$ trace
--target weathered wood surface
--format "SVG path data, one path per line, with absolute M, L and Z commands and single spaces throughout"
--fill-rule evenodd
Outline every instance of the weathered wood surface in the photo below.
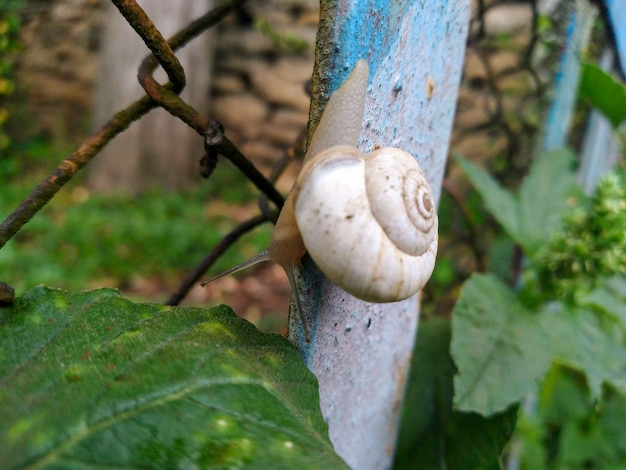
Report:
M 156 186 L 170 190 L 183 189 L 198 179 L 198 161 L 203 152 L 203 140 L 184 123 L 163 109 L 155 109 L 107 145 L 100 154 L 89 166 L 87 172 L 88 185 L 95 190 L 105 192 L 124 190 L 135 193 Z M 107 19 L 102 48 L 102 64 L 96 92 L 94 119 L 94 125 L 97 129 L 116 112 L 145 94 L 137 79 L 139 63 L 150 53 L 147 47 L 114 6 L 107 2 Z M 207 111 L 212 53 L 211 38 L 213 34 L 209 32 L 204 34 L 176 53 L 186 73 L 187 85 L 181 96 L 200 111 Z M 211 9 L 214 0 L 180 0 L 176 2 L 156 2 L 141 0 L 139 3 L 162 33 L 167 38 Z M 155 76 L 162 84 L 167 81 L 162 69 L 158 68 Z
M 470 12 L 470 0 L 454 2 L 435 0 L 427 1 L 336 0 L 322 2 L 313 84 L 312 121 L 317 122 L 327 98 L 346 78 L 359 58 L 366 59 L 370 65 L 370 75 L 359 149 L 367 151 L 378 145 L 401 147 L 414 155 L 424 170 L 438 201 L 445 166 L 461 71 Z M 330 283 L 316 269 L 313 263 L 305 258 L 301 279 L 305 309 L 312 335 L 310 343 L 305 342 L 297 319 L 292 315 L 290 322 L 290 338 L 299 345 L 306 362 L 319 379 L 321 404 L 335 448 L 351 467 L 361 469 L 382 469 L 391 467 L 401 405 L 418 323 L 419 296 L 392 304 L 370 304 L 355 299 Z

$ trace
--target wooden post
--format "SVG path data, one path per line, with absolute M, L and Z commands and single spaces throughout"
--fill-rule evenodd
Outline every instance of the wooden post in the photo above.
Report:
M 198 180 L 198 161 L 203 153 L 203 140 L 186 124 L 163 109 L 155 109 L 108 144 L 96 159 L 91 162 L 87 169 L 87 181 L 90 188 L 97 191 L 108 193 L 120 190 L 135 193 L 157 186 L 169 190 L 178 190 L 187 188 Z M 107 2 L 107 19 L 102 48 L 102 64 L 96 92 L 94 115 L 95 128 L 99 127 L 116 112 L 145 94 L 137 79 L 137 71 L 140 63 L 150 52 L 143 42 L 114 6 Z M 207 32 L 176 53 L 186 73 L 187 85 L 181 96 L 200 111 L 207 111 L 212 57 L 212 32 Z M 214 0 L 180 0 L 176 2 L 158 2 L 147 0 L 139 0 L 140 4 L 166 38 L 211 9 Z M 162 69 L 158 68 L 155 75 L 162 84 L 167 81 Z
M 428 177 L 435 199 L 439 199 L 456 103 L 470 14 L 470 0 L 454 2 L 439 0 L 398 0 L 391 2 L 380 0 L 322 0 L 314 73 L 311 121 L 316 123 L 329 96 L 347 77 L 358 59 L 366 59 L 371 66 L 365 112 L 359 148 L 367 152 L 377 145 L 400 147 L 414 155 Z M 406 301 L 389 304 L 372 304 L 357 300 L 327 281 L 306 256 L 300 278 L 311 337 L 311 343 L 305 342 L 298 320 L 292 315 L 290 319 L 290 337 L 299 347 L 307 364 L 319 379 L 322 411 L 329 425 L 330 437 L 337 451 L 353 469 L 382 469 L 391 467 L 401 405 L 418 323 L 419 307 L 418 295 Z

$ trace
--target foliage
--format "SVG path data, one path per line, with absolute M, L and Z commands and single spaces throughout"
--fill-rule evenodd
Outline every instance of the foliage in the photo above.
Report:
M 451 328 L 450 319 L 434 318 L 424 321 L 419 327 L 412 367 L 405 399 L 411 405 L 404 407 L 394 465 L 394 469 L 417 469 L 424 470 L 445 468 L 449 470 L 484 469 L 499 469 L 498 456 L 511 435 L 516 421 L 516 408 L 486 418 L 474 412 L 462 412 L 453 408 L 453 378 L 456 368 L 449 354 Z
M 605 115 L 616 129 L 626 118 L 626 86 L 594 64 L 583 63 L 581 72 L 580 95 L 582 99 L 588 102 Z
M 278 50 L 287 51 L 291 51 L 295 53 L 303 53 L 310 47 L 309 43 L 305 40 L 292 33 L 288 32 L 285 33 L 277 31 L 267 20 L 261 17 L 257 17 L 254 22 L 255 28 L 262 32 L 267 37 L 268 37 L 273 44 Z
M 48 206 L 0 251 L 0 272 L 21 274 L 11 278 L 11 283 L 19 292 L 41 283 L 77 290 L 92 287 L 100 283 L 125 285 L 134 279 L 158 276 L 162 279 L 172 279 L 187 271 L 198 262 L 200 250 L 216 244 L 225 233 L 233 227 L 232 205 L 241 203 L 253 190 L 247 188 L 238 172 L 223 165 L 214 181 L 220 181 L 220 186 L 169 194 L 155 191 L 137 196 L 126 195 L 104 196 L 90 193 L 86 188 L 80 186 L 60 194 L 55 203 Z M 213 268 L 216 272 L 231 266 L 266 247 L 271 228 L 267 226 L 248 235 Z M 3 187 L 0 203 L 0 213 L 7 214 L 16 207 L 32 185 L 29 181 L 14 181 Z
M 41 287 L 26 292 L 13 306 L 0 310 L 0 466 L 7 469 L 28 467 L 47 468 L 235 468 L 347 468 L 335 454 L 327 436 L 327 427 L 319 410 L 317 381 L 301 361 L 298 351 L 282 336 L 262 334 L 225 306 L 210 309 L 164 307 L 156 304 L 134 304 L 121 298 L 115 290 L 105 289 L 73 294 Z
M 514 290 L 492 274 L 475 274 L 465 284 L 453 312 L 451 354 L 456 366 L 454 403 L 458 411 L 472 411 L 488 417 L 537 396 L 537 406 L 523 407 L 513 442 L 521 446 L 522 469 L 575 468 L 620 468 L 626 461 L 626 449 L 620 443 L 626 442 L 625 409 L 618 409 L 626 403 L 626 277 L 624 260 L 626 233 L 625 199 L 626 179 L 622 171 L 605 177 L 592 197 L 572 206 L 570 198 L 577 193 L 572 186 L 573 173 L 564 166 L 569 157 L 562 151 L 541 155 L 534 163 L 517 196 L 505 191 L 486 173 L 469 162 L 458 159 L 495 218 L 500 222 L 509 236 L 521 246 L 528 260 L 520 287 Z M 529 213 L 531 200 L 538 204 L 538 215 Z M 562 401 L 565 392 L 569 402 Z M 606 409 L 614 410 L 609 416 Z
M 490 175 L 471 163 L 459 157 L 455 159 L 477 190 L 485 200 L 486 207 L 503 227 L 508 235 L 528 252 L 534 253 L 561 223 L 561 217 L 572 204 L 572 198 L 581 197 L 581 191 L 571 171 L 575 157 L 567 150 L 559 149 L 542 156 L 536 160 L 517 195 L 512 194 L 501 187 Z
M 21 0 L 10 0 L 4 1 L 0 5 L 0 157 L 11 143 L 10 139 L 4 128 L 9 115 L 9 110 L 5 105 L 6 97 L 11 95 L 14 90 L 14 83 L 12 79 L 13 73 L 13 65 L 17 51 L 19 47 L 19 40 L 18 35 L 20 27 L 20 20 L 18 14 L 18 9 L 21 5 Z
M 527 261 L 520 285 L 513 289 L 505 283 L 503 263 L 490 265 L 491 273 L 472 276 L 463 287 L 452 319 L 430 319 L 421 324 L 408 391 L 395 468 L 499 469 L 503 447 L 514 432 L 511 455 L 521 448 L 522 468 L 622 468 L 626 461 L 626 349 L 626 314 L 624 174 L 603 181 L 597 194 L 585 201 L 571 172 L 574 158 L 563 149 L 537 159 L 516 195 L 505 190 L 483 171 L 462 159 L 457 160 L 507 233 L 491 249 L 522 247 Z M 225 307 L 208 310 L 131 304 L 110 289 L 74 294 L 39 287 L 24 293 L 13 307 L 0 310 L 0 463 L 6 466 L 176 467 L 180 466 L 344 468 L 333 453 L 319 409 L 316 384 L 291 346 L 282 338 L 259 334 Z M 136 198 L 122 195 L 104 200 L 79 188 L 65 193 L 0 253 L 1 272 L 23 273 L 20 288 L 43 282 L 60 282 L 75 290 L 89 285 L 87 279 L 114 277 L 125 283 L 134 276 L 187 268 L 197 260 L 198 248 L 217 242 L 215 227 L 225 223 L 204 191 L 173 195 L 153 193 Z M 624 119 L 621 90 L 610 83 L 589 88 L 584 75 L 581 93 L 617 124 Z M 280 48 L 297 51 L 309 46 L 297 38 L 276 32 L 270 24 L 260 18 L 255 25 Z M 19 185 L 4 186 L 0 210 L 9 212 L 26 193 Z M 450 264 L 439 263 L 433 276 L 444 282 L 454 276 Z M 584 72 L 593 81 L 606 79 L 590 68 Z M 265 238 L 250 251 L 266 245 Z M 216 199 L 229 199 L 223 191 Z M 3 115 L 0 108 L 0 139 Z
M 584 206 L 580 206 L 565 219 L 563 228 L 535 256 L 533 274 L 537 274 L 536 287 L 544 291 L 544 295 L 574 301 L 578 298 L 587 294 L 596 287 L 600 279 L 617 275 L 626 276 L 626 187 L 626 174 L 620 170 L 607 176 L 600 182 L 596 192 Z

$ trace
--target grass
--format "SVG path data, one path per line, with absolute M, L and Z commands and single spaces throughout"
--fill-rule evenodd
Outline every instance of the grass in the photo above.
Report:
M 0 251 L 0 277 L 21 292 L 35 285 L 42 284 L 76 290 L 100 286 L 123 287 L 134 279 L 157 279 L 173 286 L 237 223 L 232 214 L 242 218 L 259 211 L 255 206 L 256 192 L 235 169 L 223 164 L 209 181 L 200 180 L 198 188 L 178 193 L 149 192 L 137 197 L 123 194 L 104 196 L 92 193 L 83 184 L 71 183 L 64 189 Z M 39 181 L 32 173 L 41 173 L 41 166 L 51 167 L 50 158 L 44 166 L 39 154 L 49 149 L 38 144 L 32 149 L 37 155 L 26 155 L 19 166 L 29 171 L 16 172 L 13 159 L 0 160 L 0 221 L 7 216 Z M 222 257 L 212 272 L 225 269 L 267 247 L 272 227 L 268 224 L 244 237 Z M 38 161 L 36 172 L 31 165 Z

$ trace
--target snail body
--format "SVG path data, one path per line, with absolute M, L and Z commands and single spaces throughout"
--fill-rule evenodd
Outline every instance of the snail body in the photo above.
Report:
M 287 273 L 301 318 L 302 310 L 294 270 L 306 252 L 330 280 L 355 297 L 371 302 L 391 302 L 405 299 L 417 293 L 427 282 L 434 268 L 438 241 L 436 208 L 430 187 L 421 169 L 413 157 L 402 149 L 387 147 L 363 154 L 356 147 L 360 135 L 368 73 L 367 63 L 359 60 L 347 81 L 331 96 L 309 146 L 302 168 L 278 218 L 269 248 L 252 259 L 219 276 L 225 275 L 261 261 L 272 260 L 281 266 Z

